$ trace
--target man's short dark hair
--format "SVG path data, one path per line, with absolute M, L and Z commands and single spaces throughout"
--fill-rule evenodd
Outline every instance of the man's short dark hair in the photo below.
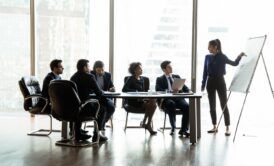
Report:
M 103 62 L 98 60 L 97 62 L 96 60 L 93 66 L 93 71 L 95 71 L 97 67 L 98 68 L 103 68 L 104 67 L 104 63 Z
M 166 67 L 172 62 L 167 60 L 165 62 L 164 60 L 161 64 L 161 69 L 166 69 Z
M 137 67 L 141 65 L 141 63 L 139 62 L 134 62 L 132 63 L 131 63 L 128 69 L 129 73 L 133 75 L 135 74 L 135 71 Z
M 90 60 L 84 59 L 80 59 L 79 61 L 78 59 L 77 66 L 77 70 L 79 71 L 83 71 L 84 67 L 88 65 L 89 61 Z
M 51 71 L 55 70 L 54 69 L 54 68 L 58 68 L 59 67 L 58 64 L 63 62 L 61 61 L 63 60 L 55 59 L 51 61 L 50 66 Z

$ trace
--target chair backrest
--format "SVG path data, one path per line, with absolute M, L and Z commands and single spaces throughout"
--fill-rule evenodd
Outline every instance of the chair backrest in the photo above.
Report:
M 127 109 L 127 99 L 124 99 L 123 97 L 122 104 L 122 109 L 123 107 L 126 111 Z M 124 84 L 126 84 L 126 83 L 131 76 L 125 76 L 124 79 Z
M 25 76 L 20 79 L 18 83 L 22 94 L 24 98 L 24 99 L 29 96 L 32 95 L 41 94 L 41 90 L 40 85 L 36 77 L 34 76 Z M 34 107 L 38 104 L 39 99 L 37 98 L 33 98 L 30 100 L 25 100 L 24 103 L 24 109 L 27 111 Z
M 51 105 L 52 116 L 59 120 L 66 121 L 75 121 L 77 118 L 79 110 L 81 103 L 81 101 L 78 95 L 77 88 L 74 82 L 67 80 L 52 80 L 49 86 L 49 94 Z

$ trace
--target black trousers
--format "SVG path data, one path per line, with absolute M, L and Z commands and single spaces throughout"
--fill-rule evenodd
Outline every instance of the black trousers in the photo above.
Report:
M 101 104 L 99 112 L 98 111 L 97 121 L 99 129 L 100 130 L 102 130 L 104 128 L 105 124 L 110 118 L 113 114 L 115 110 L 115 107 L 113 102 L 111 99 L 107 99 L 106 104 L 103 105 L 101 102 Z M 87 104 L 82 111 L 81 115 L 78 116 L 84 116 L 82 117 L 89 116 L 94 116 L 95 118 L 95 115 L 97 108 L 95 105 L 91 104 Z M 74 129 L 76 135 L 80 135 L 81 133 L 80 134 L 81 125 L 81 121 L 77 121 L 75 124 Z M 70 128 L 72 132 L 73 128 L 73 123 L 70 123 Z
M 96 111 L 98 108 L 99 107 L 95 104 L 90 104 L 90 103 L 88 104 L 82 109 L 80 114 L 78 115 L 78 119 L 79 120 L 75 121 L 74 125 L 74 129 L 75 135 L 76 137 L 81 135 L 80 128 L 81 130 L 82 120 L 82 119 L 86 119 L 83 117 L 96 117 Z M 72 131 L 73 125 L 73 123 L 70 123 L 70 128 Z M 99 123 L 98 121 L 97 119 L 97 123 Z M 98 115 L 100 113 L 99 111 Z
M 228 108 L 226 104 L 227 102 L 227 90 L 225 81 L 223 76 L 218 76 L 220 77 L 208 77 L 207 83 L 207 87 L 206 87 L 208 94 L 209 103 L 210 109 L 210 113 L 213 126 L 214 124 L 215 126 L 217 122 L 216 105 L 216 92 L 217 92 L 219 97 L 220 103 L 221 106 L 224 111 L 224 117 L 225 125 L 228 126 L 230 125 L 230 117 Z M 225 109 L 223 109 L 224 108 L 225 106 Z
M 189 118 L 189 104 L 183 99 L 177 98 L 179 99 L 165 99 L 163 102 L 164 111 L 169 115 L 169 118 L 172 129 L 175 129 L 176 127 L 176 118 L 175 109 L 178 108 L 182 111 L 182 115 L 181 128 L 183 131 L 187 131 L 188 130 Z

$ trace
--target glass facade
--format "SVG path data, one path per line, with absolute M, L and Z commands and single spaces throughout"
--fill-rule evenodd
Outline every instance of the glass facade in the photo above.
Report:
M 42 82 L 45 76 L 50 70 L 49 64 L 51 60 L 55 58 L 63 60 L 64 72 L 65 73 L 61 76 L 65 79 L 69 79 L 70 77 L 76 69 L 76 61 L 81 58 L 85 58 L 88 59 L 89 55 L 89 28 L 90 24 L 89 19 L 89 1 L 85 0 L 66 0 L 60 1 L 44 0 L 35 1 L 36 11 L 36 22 L 35 20 L 36 28 L 36 74 L 39 79 Z
M 160 63 L 164 60 L 171 60 L 174 72 L 187 80 L 186 84 L 190 87 L 191 83 L 191 70 L 192 0 L 114 0 L 114 81 L 117 91 L 120 91 L 123 85 L 123 77 L 129 75 L 128 67 L 131 62 L 140 61 L 143 66 L 143 75 L 149 76 L 151 84 L 151 90 L 154 90 L 156 77 L 163 74 L 160 68 Z M 95 60 L 104 60 L 107 71 L 109 64 L 109 1 L 99 0 L 35 0 L 35 58 L 36 74 L 41 84 L 45 75 L 50 72 L 49 63 L 53 58 L 63 59 L 64 71 L 62 78 L 67 79 L 76 71 L 76 63 L 78 59 L 83 58 L 89 59 L 91 67 Z M 235 59 L 238 54 L 244 50 L 246 40 L 251 37 L 267 35 L 267 39 L 263 53 L 272 84 L 274 83 L 272 59 L 274 25 L 267 19 L 272 13 L 270 1 L 264 0 L 249 1 L 245 0 L 240 1 L 232 0 L 213 0 L 203 1 L 199 0 L 198 9 L 197 85 L 198 91 L 201 83 L 204 57 L 208 53 L 207 46 L 209 40 L 219 38 L 222 42 L 223 52 L 231 59 Z M 30 0 L 1 0 L 0 5 L 0 51 L 0 58 L 1 62 L 0 69 L 2 73 L 0 85 L 0 111 L 22 110 L 22 98 L 18 86 L 18 81 L 22 76 L 30 74 Z M 259 88 L 255 88 L 256 80 L 267 80 L 261 61 L 252 87 L 255 91 Z M 235 68 L 228 66 L 226 78 L 229 87 Z M 261 92 L 269 92 L 269 86 L 260 87 Z
M 143 75 L 150 78 L 150 89 L 155 91 L 155 86 L 156 78 L 162 75 L 163 73 L 160 67 L 160 63 L 165 60 L 171 60 L 174 72 L 187 79 L 187 83 L 190 88 L 191 60 L 191 36 L 192 4 L 191 0 L 182 1 L 180 0 L 153 0 L 149 1 L 143 0 L 132 0 L 130 1 L 124 0 L 117 1 L 115 12 L 115 40 L 114 67 L 115 73 L 114 77 L 119 90 L 123 85 L 123 77 L 129 75 L 128 70 L 129 64 L 132 62 L 141 62 L 143 67 Z
M 70 79 L 71 75 L 76 71 L 76 64 L 79 59 L 84 58 L 90 60 L 90 64 L 92 67 L 93 62 L 99 59 L 106 62 L 106 67 L 108 67 L 108 23 L 109 11 L 108 2 L 97 0 L 93 1 L 87 0 L 66 0 L 60 1 L 44 0 L 40 0 L 35 3 L 36 9 L 36 74 L 41 81 L 50 70 L 49 64 L 52 59 L 57 58 L 63 60 L 64 72 L 62 76 L 63 79 Z
M 30 29 L 29 0 L 2 0 L 0 3 L 0 34 L 1 38 L 0 43 L 0 59 L 1 63 L 0 68 L 1 73 L 0 90 L 0 111 L 11 111 L 18 110 L 18 108 L 23 108 L 23 100 L 18 84 L 20 78 L 25 75 L 29 75 L 30 71 Z

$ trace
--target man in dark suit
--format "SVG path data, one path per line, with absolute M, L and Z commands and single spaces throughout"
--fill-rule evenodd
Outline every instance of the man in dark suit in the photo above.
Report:
M 77 72 L 71 77 L 71 81 L 72 81 L 76 84 L 78 91 L 79 98 L 80 98 L 82 102 L 90 98 L 90 94 L 95 93 L 96 95 L 96 99 L 98 99 L 100 103 L 101 108 L 99 112 L 99 116 L 97 120 L 99 127 L 104 120 L 104 118 L 102 115 L 105 114 L 100 112 L 104 112 L 108 101 L 104 95 L 103 91 L 101 89 L 96 82 L 94 75 L 90 74 L 90 72 L 89 61 L 85 59 L 80 59 L 77 63 Z M 80 132 L 81 124 L 82 123 L 79 122 L 75 123 L 75 130 L 74 128 L 76 140 L 84 140 L 89 138 L 90 136 L 88 135 L 84 135 Z M 93 106 L 91 104 L 89 111 L 90 112 L 86 111 L 87 114 L 93 114 L 92 110 L 94 110 Z M 94 135 L 92 139 L 94 143 L 97 139 L 97 135 L 96 131 L 94 131 Z M 100 137 L 99 141 L 106 141 L 107 137 L 100 135 Z
M 90 73 L 94 75 L 98 85 L 103 91 L 110 91 L 114 92 L 115 90 L 115 88 L 112 81 L 111 77 L 111 73 L 107 72 L 104 71 L 104 63 L 101 61 L 95 61 L 93 68 L 93 71 Z M 104 116 L 104 120 L 99 128 L 100 130 L 104 130 L 105 123 L 111 118 L 115 110 L 115 106 L 113 100 L 108 98 L 107 97 L 108 102 L 107 100 L 106 110 L 105 114 L 101 116 Z
M 179 132 L 180 135 L 184 135 L 189 138 L 188 128 L 189 120 L 189 104 L 184 100 L 186 99 L 178 98 L 168 98 L 170 99 L 166 99 L 162 100 L 162 107 L 164 110 L 169 116 L 171 127 L 171 131 L 170 135 L 173 135 L 175 131 L 176 125 L 176 116 L 175 111 L 178 107 L 182 112 L 182 119 L 181 128 Z M 163 61 L 161 64 L 161 68 L 164 73 L 161 77 L 157 77 L 156 84 L 156 91 L 180 92 L 190 92 L 189 88 L 185 85 L 183 86 L 182 90 L 174 89 L 172 89 L 172 84 L 174 80 L 174 78 L 180 78 L 180 76 L 178 75 L 172 74 L 172 68 L 170 64 L 172 62 L 168 61 Z M 157 101 L 160 102 L 160 100 Z
M 52 80 L 59 80 L 61 79 L 60 74 L 62 74 L 64 69 L 62 65 L 62 61 L 63 60 L 55 59 L 50 62 L 50 66 L 51 72 L 48 73 L 45 77 L 43 81 L 42 94 L 42 96 L 48 99 L 49 101 L 49 96 L 48 91 L 49 85 Z M 48 105 L 45 111 L 48 113 L 50 113 L 51 110 L 50 105 Z M 39 104 L 44 105 L 43 101 L 39 101 Z

